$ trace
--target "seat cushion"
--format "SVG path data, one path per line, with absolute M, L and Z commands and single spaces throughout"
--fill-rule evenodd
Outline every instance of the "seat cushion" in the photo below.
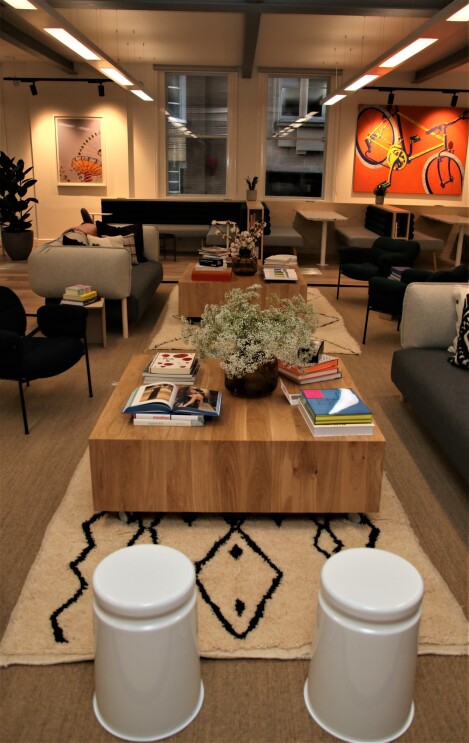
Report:
M 377 266 L 371 263 L 365 262 L 357 264 L 351 263 L 342 265 L 341 270 L 343 274 L 349 278 L 365 281 L 369 281 L 373 277 L 379 275 L 379 270 Z
M 78 338 L 55 338 L 51 339 L 39 337 L 26 337 L 21 341 L 22 355 L 22 373 L 25 378 L 31 380 L 55 376 L 69 369 L 77 363 L 84 354 L 84 345 Z M 0 377 L 8 379 L 17 379 L 15 355 L 5 354 L 0 361 Z

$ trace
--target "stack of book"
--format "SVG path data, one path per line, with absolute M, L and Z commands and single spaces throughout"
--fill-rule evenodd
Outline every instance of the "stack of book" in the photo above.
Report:
M 299 367 L 290 365 L 278 360 L 279 373 L 289 379 L 301 385 L 317 382 L 330 379 L 341 378 L 342 375 L 339 369 L 338 358 L 325 354 L 320 354 L 316 362 L 304 367 Z
M 272 268 L 277 267 L 292 268 L 296 268 L 298 264 L 297 256 L 292 254 L 275 254 L 264 259 L 264 266 Z
M 372 435 L 374 431 L 374 426 L 371 412 L 354 390 L 347 388 L 340 388 L 336 389 L 312 389 L 302 390 L 300 394 L 299 409 L 313 436 Z
M 98 296 L 97 291 L 92 289 L 92 287 L 88 285 L 76 284 L 66 288 L 61 301 L 62 304 L 67 304 L 85 306 L 98 300 Z
M 156 354 L 145 368 L 143 372 L 143 384 L 149 384 L 154 382 L 167 381 L 174 382 L 178 384 L 192 384 L 195 380 L 200 364 L 200 360 L 196 352 L 180 350 L 169 350 L 167 351 L 161 351 Z
M 228 266 L 225 260 L 221 259 L 220 265 L 209 265 L 209 262 L 201 262 L 206 260 L 202 256 L 192 270 L 192 280 L 205 281 L 230 281 L 232 277 L 232 268 Z M 211 262 L 215 262 L 214 259 L 210 259 Z
M 165 381 L 140 386 L 133 390 L 122 411 L 125 414 L 131 414 L 133 425 L 172 426 L 203 426 L 207 417 L 216 417 L 220 415 L 222 394 L 215 390 L 204 389 L 193 386 L 179 386 L 174 383 Z
M 201 246 L 203 247 L 199 250 L 200 260 L 205 260 L 203 259 L 212 260 L 217 259 L 225 262 L 229 262 L 231 257 L 229 248 L 225 246 Z

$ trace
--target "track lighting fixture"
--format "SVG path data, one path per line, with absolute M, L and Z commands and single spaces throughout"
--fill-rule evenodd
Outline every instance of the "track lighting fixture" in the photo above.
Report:
M 105 95 L 105 89 L 103 83 L 99 83 L 98 86 L 98 93 L 99 97 L 104 97 Z
M 30 86 L 31 95 L 36 96 L 38 95 L 38 92 L 35 81 L 33 81 Z
M 394 96 L 394 91 L 391 90 L 389 93 L 388 98 L 387 104 L 388 106 L 392 106 L 394 102 L 395 94 Z
M 451 99 L 450 106 L 454 108 L 455 107 L 457 106 L 458 100 L 458 94 L 455 92 L 454 92 Z

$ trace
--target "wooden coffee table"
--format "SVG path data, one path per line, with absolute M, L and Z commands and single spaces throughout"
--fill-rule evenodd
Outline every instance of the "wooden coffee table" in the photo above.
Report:
M 300 294 L 306 301 L 307 297 L 307 284 L 303 275 L 297 270 L 298 282 L 265 282 L 262 273 L 261 263 L 255 276 L 238 276 L 233 274 L 231 281 L 193 281 L 191 276 L 195 263 L 188 265 L 178 282 L 179 292 L 179 314 L 185 317 L 194 318 L 202 316 L 206 304 L 215 304 L 223 301 L 227 292 L 234 288 L 246 289 L 254 284 L 260 284 L 260 304 L 264 307 L 270 297 L 274 294 L 281 299 L 285 298 L 289 299 Z
M 289 404 L 280 387 L 269 397 L 249 400 L 234 397 L 224 389 L 224 374 L 216 361 L 203 361 L 197 380 L 197 385 L 223 391 L 221 416 L 202 427 L 137 427 L 121 411 L 133 388 L 141 384 L 143 370 L 152 354 L 133 356 L 91 434 L 89 442 L 94 507 L 96 511 L 176 512 L 313 513 L 375 512 L 379 509 L 385 441 L 377 425 L 372 436 L 313 438 L 299 410 Z M 343 378 L 319 386 L 356 387 L 341 361 Z

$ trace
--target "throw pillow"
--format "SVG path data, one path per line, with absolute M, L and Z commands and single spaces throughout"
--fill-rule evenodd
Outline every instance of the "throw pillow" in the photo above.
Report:
M 462 312 L 462 317 L 457 340 L 455 354 L 448 359 L 449 363 L 455 366 L 465 369 L 469 371 L 469 295 L 466 295 Z
M 118 235 L 127 236 L 134 235 L 137 260 L 139 263 L 147 260 L 144 255 L 143 234 L 143 229 L 141 224 L 126 225 L 118 227 L 97 221 L 96 224 L 99 236 L 108 235 L 114 236 Z
M 447 350 L 454 354 L 456 350 L 461 322 L 464 304 L 466 297 L 469 292 L 469 286 L 456 286 L 454 289 L 453 295 L 456 305 L 456 320 L 455 335 L 452 343 Z
M 85 234 L 79 230 L 73 229 L 66 232 L 62 235 L 62 245 L 87 245 L 87 238 Z
M 97 237 L 89 235 L 88 238 L 88 245 L 92 247 L 124 247 L 124 239 L 122 236 L 106 237 Z

